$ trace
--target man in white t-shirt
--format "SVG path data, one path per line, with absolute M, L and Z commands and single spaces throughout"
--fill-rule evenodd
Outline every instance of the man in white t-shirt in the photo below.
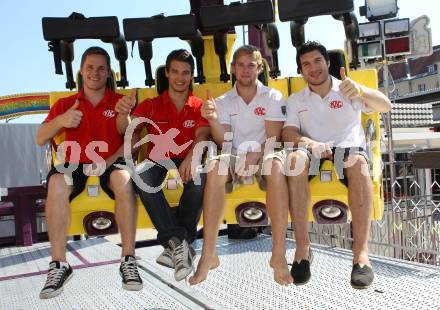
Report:
M 256 78 L 263 69 L 263 63 L 261 54 L 255 46 L 244 45 L 235 51 L 230 71 L 235 74 L 236 80 L 234 87 L 222 96 L 214 100 L 208 93 L 208 99 L 202 107 L 202 116 L 207 119 L 210 125 L 212 137 L 219 147 L 222 147 L 222 154 L 210 161 L 204 195 L 203 207 L 204 237 L 202 253 L 195 275 L 189 279 L 191 285 L 199 283 L 205 280 L 210 269 L 217 268 L 220 262 L 216 252 L 216 243 L 220 222 L 223 216 L 225 204 L 226 187 L 227 183 L 244 183 L 256 173 L 260 171 L 263 160 L 263 155 L 272 158 L 277 155 L 274 151 L 275 141 L 280 141 L 282 129 L 285 119 L 285 102 L 280 92 L 265 86 Z M 267 182 L 267 206 L 270 217 L 274 209 L 286 209 L 285 219 L 279 216 L 279 221 L 287 221 L 287 185 L 285 177 L 282 173 L 282 162 L 274 160 L 272 165 L 266 165 L 267 171 L 264 182 Z
M 348 197 L 352 220 L 354 241 L 353 246 L 353 267 L 351 275 L 351 285 L 355 288 L 366 288 L 372 283 L 374 276 L 368 257 L 368 241 L 373 190 L 371 178 L 366 170 L 368 158 L 363 150 L 365 146 L 365 139 L 361 121 L 361 112 L 388 112 L 391 108 L 390 100 L 382 93 L 359 84 L 347 77 L 343 68 L 340 69 L 341 81 L 329 75 L 329 58 L 325 47 L 316 42 L 307 42 L 298 49 L 296 60 L 303 77 L 308 84 L 301 92 L 290 96 L 287 103 L 287 118 L 283 131 L 283 142 L 295 143 L 296 151 L 291 154 L 290 168 L 305 167 L 287 178 L 290 198 L 290 210 L 295 228 L 296 251 L 291 273 L 295 284 L 305 284 L 311 278 L 310 269 L 311 257 L 308 233 L 308 207 L 310 203 L 309 172 L 309 168 L 322 159 L 334 159 L 336 168 L 343 166 L 344 176 L 348 181 Z

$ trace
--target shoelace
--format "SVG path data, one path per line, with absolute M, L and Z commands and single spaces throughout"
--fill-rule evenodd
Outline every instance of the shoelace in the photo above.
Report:
M 181 266 L 183 265 L 183 261 L 185 256 L 188 256 L 188 253 L 186 253 L 183 242 L 181 244 L 176 247 L 174 251 L 175 251 L 175 263 L 177 266 Z
M 57 286 L 61 280 L 65 273 L 66 269 L 63 267 L 61 268 L 53 268 L 49 270 L 47 279 L 45 287 L 52 286 Z
M 123 262 L 121 268 L 125 278 L 128 280 L 138 280 L 139 276 L 136 263 L 134 262 Z
M 172 250 L 170 248 L 166 248 L 163 254 L 163 255 L 168 257 L 171 258 L 172 258 Z

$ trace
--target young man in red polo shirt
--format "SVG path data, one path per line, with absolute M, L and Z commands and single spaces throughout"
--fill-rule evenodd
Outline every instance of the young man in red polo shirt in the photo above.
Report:
M 175 279 L 179 281 L 189 275 L 193 269 L 193 262 L 195 255 L 195 250 L 190 245 L 196 237 L 197 224 L 200 218 L 203 198 L 204 182 L 205 177 L 201 174 L 201 185 L 196 185 L 193 179 L 195 168 L 192 164 L 193 148 L 199 142 L 209 140 L 209 129 L 207 121 L 202 118 L 200 110 L 202 104 L 202 100 L 192 95 L 190 88 L 193 77 L 194 67 L 194 61 L 192 56 L 187 50 L 175 50 L 168 55 L 166 62 L 166 76 L 168 80 L 169 88 L 158 97 L 141 102 L 134 110 L 133 116 L 146 118 L 146 128 L 148 132 L 148 168 L 139 174 L 144 184 L 137 184 L 139 195 L 158 233 L 158 240 L 164 248 L 163 253 L 156 259 L 157 263 L 175 269 Z M 178 207 L 172 210 L 166 200 L 160 187 L 169 169 L 176 167 L 185 186 Z M 150 190 L 157 187 L 159 190 Z
M 128 171 L 119 169 L 114 164 L 123 164 L 123 135 L 128 122 L 131 108 L 135 103 L 135 93 L 124 97 L 115 93 L 105 86 L 110 74 L 110 58 L 107 52 L 99 47 L 91 47 L 85 51 L 82 57 L 80 71 L 83 81 L 83 86 L 77 94 L 58 100 L 37 132 L 36 141 L 41 146 L 49 142 L 60 133 L 65 133 L 64 148 L 69 145 L 66 155 L 66 164 L 52 168 L 47 177 L 48 191 L 45 210 L 51 247 L 52 262 L 50 264 L 46 283 L 40 294 L 43 299 L 55 297 L 61 293 L 64 285 L 72 276 L 72 269 L 66 260 L 66 237 L 70 222 L 70 201 L 84 190 L 88 175 L 99 175 L 102 189 L 115 201 L 116 220 L 121 233 L 122 251 L 120 270 L 123 288 L 127 290 L 142 290 L 142 281 L 138 273 L 134 252 L 137 209 L 133 186 Z

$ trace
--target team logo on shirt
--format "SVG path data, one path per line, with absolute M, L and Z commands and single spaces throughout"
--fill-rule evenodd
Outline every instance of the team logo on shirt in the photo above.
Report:
M 330 102 L 329 107 L 332 109 L 338 109 L 343 107 L 343 102 L 340 100 L 334 100 Z
M 195 121 L 193 120 L 187 120 L 183 122 L 183 127 L 188 128 L 193 128 L 195 125 Z
M 111 118 L 115 117 L 115 111 L 111 110 L 106 110 L 103 112 L 103 116 L 108 117 L 106 118 Z
M 255 115 L 260 116 L 264 116 L 266 113 L 266 109 L 262 107 L 258 107 L 254 109 L 254 111 Z
M 286 106 L 281 106 L 281 111 L 283 115 L 286 115 Z

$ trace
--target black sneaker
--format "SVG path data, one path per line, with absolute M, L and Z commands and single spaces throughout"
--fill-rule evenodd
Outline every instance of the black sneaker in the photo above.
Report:
M 45 299 L 52 298 L 60 294 L 63 290 L 64 285 L 70 280 L 73 275 L 72 272 L 72 268 L 67 263 L 67 266 L 61 266 L 61 263 L 58 261 L 53 261 L 49 264 L 49 268 L 45 285 L 39 295 L 40 299 Z
M 174 276 L 176 281 L 180 281 L 184 279 L 194 270 L 193 263 L 195 255 L 194 249 L 191 250 L 192 247 L 189 246 L 186 240 L 180 241 L 177 237 L 172 237 L 169 241 L 169 245 L 173 253 L 173 260 L 175 268 Z
M 362 268 L 359 263 L 355 264 L 354 264 L 352 269 L 351 276 L 351 286 L 356 289 L 365 289 L 369 287 L 372 283 L 374 279 L 374 273 L 371 267 L 364 265 Z
M 119 271 L 122 278 L 122 286 L 125 290 L 134 291 L 138 291 L 143 288 L 143 284 L 142 280 L 139 275 L 137 267 L 136 259 L 133 255 L 128 255 L 124 257 L 122 262 L 121 262 Z
M 309 250 L 309 258 L 308 260 L 304 259 L 299 262 L 295 261 L 292 264 L 292 266 L 290 272 L 293 278 L 294 284 L 297 285 L 303 285 L 310 281 L 311 275 L 310 266 L 313 260 L 313 258 L 311 250 Z

